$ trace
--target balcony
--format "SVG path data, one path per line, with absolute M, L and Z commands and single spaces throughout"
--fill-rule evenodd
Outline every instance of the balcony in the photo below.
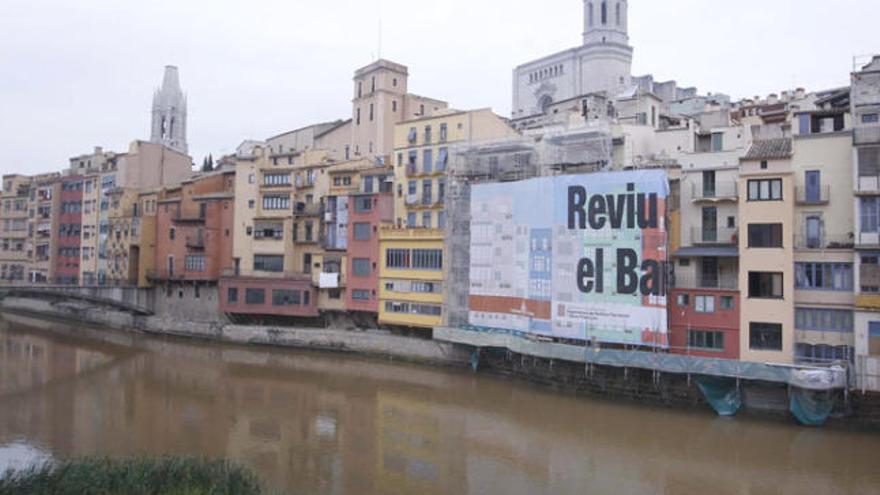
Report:
M 204 250 L 205 246 L 204 237 L 202 236 L 187 236 L 186 239 L 186 247 L 191 249 L 200 250 Z
M 873 126 L 869 127 L 858 127 L 854 129 L 854 145 L 858 146 L 863 145 L 880 144 L 880 126 Z
M 795 236 L 794 241 L 795 249 L 808 250 L 822 250 L 845 249 L 853 249 L 855 245 L 855 239 L 853 234 L 837 234 L 833 235 L 823 234 L 819 236 L 809 236 L 799 235 Z
M 411 206 L 417 205 L 419 202 L 418 195 L 416 194 L 407 194 L 405 200 L 406 205 Z
M 419 175 L 419 171 L 417 167 L 414 163 L 410 163 L 406 165 L 406 175 L 409 177 Z
M 319 203 L 307 203 L 299 202 L 295 204 L 293 212 L 294 216 L 320 216 L 322 213 L 322 205 Z
M 698 227 L 693 227 L 691 234 L 691 241 L 693 245 L 736 245 L 738 242 L 738 232 L 736 228 L 721 228 L 709 229 Z
M 855 191 L 856 195 L 875 195 L 880 194 L 880 175 L 859 175 L 857 178 L 856 187 Z
M 796 204 L 800 206 L 808 206 L 827 205 L 830 201 L 830 186 L 825 185 L 818 188 L 807 188 L 800 186 L 796 187 Z
M 692 183 L 692 200 L 694 203 L 703 202 L 736 202 L 738 199 L 738 184 L 734 181 L 725 181 L 710 186 L 706 184 L 700 184 Z
M 290 271 L 286 272 L 268 272 L 248 270 L 241 270 L 237 274 L 233 268 L 225 268 L 220 271 L 220 278 L 228 279 L 232 278 L 251 279 L 302 281 L 310 281 L 312 276 L 308 273 Z

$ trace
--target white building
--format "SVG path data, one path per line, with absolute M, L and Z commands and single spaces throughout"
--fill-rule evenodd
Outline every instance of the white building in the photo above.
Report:
M 624 0 L 584 0 L 584 29 L 582 45 L 523 64 L 514 70 L 513 83 L 513 118 L 517 119 L 541 113 L 554 103 L 590 93 L 602 92 L 615 96 L 632 83 L 631 68 L 633 49 L 629 44 L 627 25 L 628 2 Z

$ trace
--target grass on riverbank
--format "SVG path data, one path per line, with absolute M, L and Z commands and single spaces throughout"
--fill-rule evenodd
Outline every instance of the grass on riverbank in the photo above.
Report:
M 22 470 L 0 473 L 0 495 L 14 494 L 19 495 L 223 495 L 259 495 L 263 493 L 259 480 L 250 470 L 227 461 L 211 461 L 186 458 L 167 457 L 158 459 L 140 458 L 122 460 L 102 459 L 85 459 L 45 464 Z

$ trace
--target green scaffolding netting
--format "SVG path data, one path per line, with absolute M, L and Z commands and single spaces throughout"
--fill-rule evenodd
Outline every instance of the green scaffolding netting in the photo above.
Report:
M 730 379 L 704 376 L 696 378 L 696 383 L 707 401 L 716 412 L 722 416 L 734 416 L 738 411 L 742 404 L 742 398 L 735 379 Z
M 795 387 L 792 387 L 790 391 L 790 411 L 802 425 L 811 426 L 822 426 L 826 422 L 832 411 L 834 406 L 834 397 L 830 392 L 809 390 Z

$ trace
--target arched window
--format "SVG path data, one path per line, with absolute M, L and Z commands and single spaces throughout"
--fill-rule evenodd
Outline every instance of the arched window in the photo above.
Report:
M 588 22 L 590 27 L 594 26 L 594 15 L 593 4 L 591 1 L 588 5 Z
M 616 25 L 619 26 L 621 25 L 621 5 L 619 1 L 616 5 Z
M 553 103 L 553 101 L 552 97 L 548 95 L 544 95 L 539 101 L 539 105 L 541 109 L 541 111 L 546 113 L 549 108 Z
M 168 133 L 170 137 L 174 135 L 174 119 L 173 116 L 170 120 L 169 131 Z
M 607 25 L 607 1 L 603 1 L 601 4 L 601 21 L 602 25 Z

